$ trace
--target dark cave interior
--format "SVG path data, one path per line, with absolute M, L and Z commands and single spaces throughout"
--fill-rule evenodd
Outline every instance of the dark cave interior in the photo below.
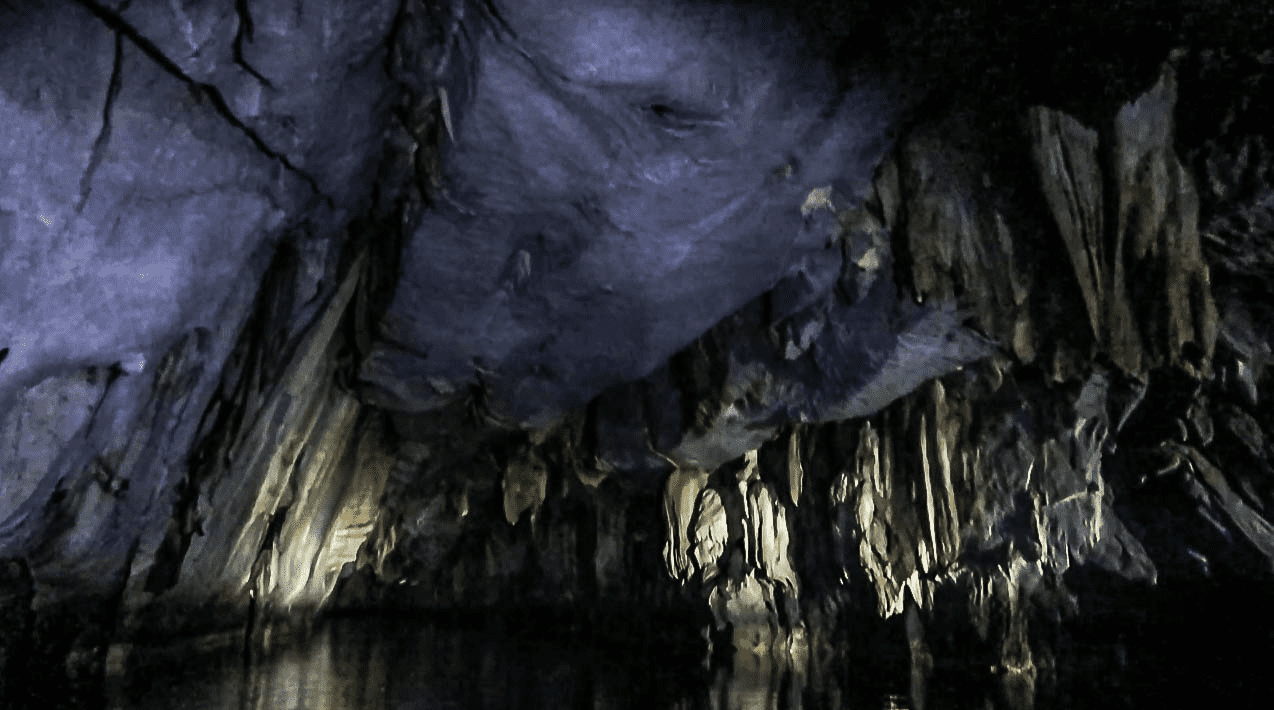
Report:
M 1269 363 L 1274 322 L 1273 14 L 1258 3 L 836 1 L 512 0 L 0 0 L 0 358 L 0 706 L 135 708 L 681 707 L 1129 707 L 1177 703 L 1188 691 L 1243 705 L 1269 695 L 1263 667 L 1274 636 L 1267 600 L 1274 581 L 1274 454 Z

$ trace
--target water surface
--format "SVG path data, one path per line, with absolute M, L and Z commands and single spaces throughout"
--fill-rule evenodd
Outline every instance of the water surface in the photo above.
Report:
M 230 642 L 202 652 L 142 654 L 129 670 L 108 679 L 104 706 L 113 710 L 502 710 L 570 708 L 584 710 L 847 710 L 851 708 L 1020 708 L 1167 707 L 1197 691 L 1223 704 L 1272 700 L 1264 668 L 1272 657 L 1269 630 L 1247 629 L 1251 639 L 1259 642 L 1252 653 L 1233 655 L 1216 644 L 1227 632 L 1218 627 L 1202 648 L 1175 634 L 1090 641 L 1076 635 L 1059 648 L 1058 663 L 1031 688 L 1004 682 L 1004 678 L 940 663 L 927 674 L 916 674 L 904 650 L 863 648 L 846 660 L 815 659 L 802 667 L 745 656 L 709 659 L 654 646 L 617 647 L 599 640 L 563 635 L 552 638 L 423 621 L 382 618 L 336 618 L 322 623 L 306 639 L 253 653 L 247 661 L 240 645 Z

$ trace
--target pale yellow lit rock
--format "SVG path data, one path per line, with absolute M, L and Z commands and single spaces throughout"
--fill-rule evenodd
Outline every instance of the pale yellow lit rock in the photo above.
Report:
M 832 187 L 830 185 L 812 189 L 807 195 L 802 205 L 801 210 L 802 216 L 807 218 L 820 209 L 824 209 L 835 212 L 835 208 L 832 199 Z
M 547 467 L 534 451 L 528 448 L 523 451 L 509 463 L 502 482 L 504 511 L 506 519 L 510 525 L 515 525 L 523 513 L 530 510 L 533 521 L 546 496 L 548 473 Z
M 695 510 L 696 502 L 708 479 L 708 472 L 696 469 L 679 469 L 670 474 L 665 486 L 663 513 L 666 530 L 665 545 L 663 551 L 667 571 L 672 578 L 684 581 L 688 579 L 691 571 L 688 554 L 691 546 L 690 535 L 691 518 Z

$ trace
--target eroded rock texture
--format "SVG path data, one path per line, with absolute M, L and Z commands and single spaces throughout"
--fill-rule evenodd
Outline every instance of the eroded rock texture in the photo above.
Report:
M 134 650 L 180 636 L 217 633 L 251 653 L 327 609 L 467 613 L 495 619 L 532 611 L 595 635 L 699 639 L 730 654 L 756 686 L 722 688 L 722 701 L 794 706 L 843 653 L 905 654 L 917 688 L 948 658 L 985 670 L 1019 706 L 1064 672 L 1066 629 L 1163 590 L 1186 594 L 1201 582 L 1269 585 L 1274 568 L 1269 422 L 1271 176 L 1268 54 L 1193 48 L 1155 55 L 1144 81 L 1080 110 L 1021 91 L 980 100 L 908 80 L 911 65 L 880 47 L 846 58 L 809 31 L 812 12 L 715 3 L 550 2 L 84 2 L 5 4 L 0 105 L 0 694 L 39 706 L 45 687 L 89 699 L 104 675 L 126 672 Z

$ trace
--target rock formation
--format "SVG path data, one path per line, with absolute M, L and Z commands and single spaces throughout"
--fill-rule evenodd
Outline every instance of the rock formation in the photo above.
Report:
M 599 635 L 700 639 L 752 669 L 766 703 L 828 671 L 836 655 L 896 642 L 920 684 L 947 658 L 983 668 L 1020 707 L 1061 674 L 1067 626 L 1137 613 L 1131 605 L 1212 585 L 1274 582 L 1269 389 L 1274 161 L 1269 149 L 1270 53 L 1218 41 L 1209 24 L 1180 21 L 1175 42 L 1085 103 L 1059 73 L 1046 93 L 1003 73 L 1005 44 L 980 48 L 979 73 L 943 88 L 893 11 L 863 2 L 861 20 L 847 20 L 833 4 L 783 12 L 762 4 L 468 0 L 180 2 L 52 1 L 2 4 L 0 148 L 0 698 L 29 705 L 87 697 L 147 644 L 216 633 L 251 651 L 306 627 L 324 610 L 497 614 L 529 610 Z M 844 52 L 867 31 L 882 32 L 880 46 Z M 938 57 L 970 51 L 936 43 Z

